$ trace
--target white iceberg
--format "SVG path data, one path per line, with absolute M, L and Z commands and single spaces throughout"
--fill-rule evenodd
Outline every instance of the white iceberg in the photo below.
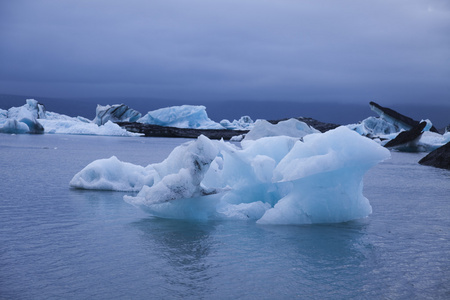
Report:
M 53 120 L 41 119 L 40 121 L 45 129 L 45 133 L 56 134 L 86 135 L 114 136 L 122 136 L 126 137 L 133 136 L 140 136 L 140 134 L 130 132 L 122 128 L 118 125 L 109 121 L 105 124 L 99 126 L 91 122 L 87 123 L 83 121 L 78 118 L 73 118 L 70 120 L 65 119 L 57 120 Z
M 76 187 L 81 187 L 85 189 L 107 190 L 122 191 L 138 191 L 142 189 L 144 185 L 153 185 L 155 174 L 153 168 L 148 168 L 119 161 L 114 155 L 110 158 L 97 160 L 91 163 L 71 180 L 70 185 Z
M 116 124 L 109 121 L 100 126 L 83 117 L 72 117 L 53 112 L 49 112 L 45 110 L 44 106 L 33 99 L 27 99 L 26 104 L 20 107 L 13 107 L 7 110 L 0 110 L 0 133 L 14 133 L 18 134 L 25 133 L 43 133 L 66 134 L 89 135 L 125 136 L 138 136 L 141 134 L 132 133 L 127 131 Z
M 317 133 L 304 136 L 303 140 L 286 136 L 268 137 L 256 140 L 245 140 L 240 147 L 224 141 L 214 141 L 202 136 L 195 140 L 175 148 L 166 160 L 160 163 L 143 167 L 121 162 L 114 158 L 94 161 L 74 176 L 70 183 L 73 188 L 130 191 L 139 191 L 137 195 L 124 197 L 125 201 L 143 209 L 156 217 L 205 220 L 212 219 L 226 219 L 253 220 L 262 224 L 301 224 L 342 222 L 365 217 L 371 213 L 370 203 L 362 194 L 362 181 L 364 173 L 379 162 L 390 157 L 389 151 L 371 140 L 361 136 L 345 127 L 340 127 L 325 133 Z
M 210 119 L 207 115 L 205 106 L 181 105 L 183 106 L 175 106 L 163 108 L 149 112 L 137 121 L 141 123 L 157 125 L 169 127 L 204 129 L 224 129 L 224 127 Z
M 245 135 L 244 140 L 256 140 L 264 137 L 279 136 L 286 136 L 298 138 L 302 138 L 306 135 L 314 133 L 318 133 L 320 132 L 307 124 L 296 119 L 291 118 L 287 120 L 278 122 L 277 124 L 273 124 L 265 120 L 260 119 L 255 122 L 253 128 Z

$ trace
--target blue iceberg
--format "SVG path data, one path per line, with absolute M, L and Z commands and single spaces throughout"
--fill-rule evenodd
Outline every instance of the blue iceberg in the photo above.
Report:
M 277 136 L 245 141 L 238 145 L 222 141 L 214 141 L 202 136 L 197 139 L 177 147 L 163 162 L 142 167 L 123 162 L 114 157 L 107 159 L 94 161 L 74 176 L 70 183 L 72 188 L 126 191 L 139 191 L 134 195 L 124 196 L 125 201 L 148 212 L 154 216 L 166 218 L 209 220 L 231 219 L 236 220 L 252 220 L 262 224 L 302 224 L 343 222 L 368 216 L 372 211 L 369 201 L 362 194 L 364 173 L 380 162 L 390 157 L 390 152 L 372 140 L 368 139 L 345 127 L 340 127 L 325 133 L 314 133 L 306 135 L 301 139 L 285 136 Z

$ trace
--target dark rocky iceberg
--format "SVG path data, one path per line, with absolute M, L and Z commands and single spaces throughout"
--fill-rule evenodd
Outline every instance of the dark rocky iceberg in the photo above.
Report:
M 138 133 L 144 134 L 145 137 L 163 137 L 186 138 L 196 138 L 203 135 L 211 139 L 221 139 L 228 140 L 232 137 L 238 135 L 247 133 L 248 131 L 235 130 L 221 129 L 204 129 L 182 128 L 162 126 L 150 124 L 146 124 L 135 122 L 117 122 L 118 125 L 128 131 Z
M 448 142 L 448 143 L 431 152 L 426 156 L 419 161 L 419 164 L 450 170 L 450 142 Z
M 422 134 L 424 129 L 428 123 L 422 122 L 410 129 L 411 130 L 400 132 L 396 137 L 385 144 L 385 148 L 395 148 L 398 150 L 408 152 L 416 152 L 417 145 L 416 145 Z
M 401 114 L 396 111 L 386 107 L 384 107 L 374 102 L 369 102 L 370 106 L 373 111 L 379 114 L 381 118 L 386 118 L 386 117 L 393 120 L 397 123 L 404 129 L 409 130 L 419 125 L 420 122 Z M 430 130 L 430 131 L 438 133 L 438 131 L 433 125 Z
M 92 121 L 98 125 L 103 125 L 109 121 L 114 122 L 135 122 L 141 117 L 141 113 L 123 104 L 118 104 L 116 105 L 110 105 L 104 106 L 98 105 L 96 111 L 96 118 Z

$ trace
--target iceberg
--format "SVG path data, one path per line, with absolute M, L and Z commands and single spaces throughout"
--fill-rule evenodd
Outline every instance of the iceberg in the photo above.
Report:
M 45 133 L 54 134 L 84 135 L 118 136 L 128 137 L 133 136 L 141 136 L 141 134 L 135 133 L 130 132 L 122 128 L 118 125 L 108 120 L 105 124 L 99 126 L 91 122 L 86 122 L 82 119 L 76 118 L 71 119 L 51 120 L 43 119 L 39 121 L 43 124 L 45 129 Z
M 415 120 L 396 111 L 386 107 L 384 107 L 376 103 L 371 101 L 369 104 L 372 111 L 376 112 L 380 117 L 381 119 L 385 120 L 393 125 L 399 129 L 398 131 L 405 130 L 409 130 L 416 126 L 418 126 L 420 122 Z M 431 125 L 431 126 L 428 130 L 432 131 L 437 133 L 438 131 L 435 127 Z
M 447 133 L 443 135 L 430 131 L 433 125 L 430 120 L 422 120 L 418 125 L 406 131 L 401 131 L 395 138 L 388 141 L 384 144 L 384 148 L 385 147 L 399 151 L 406 152 L 429 152 L 434 150 L 442 146 L 449 141 L 450 136 Z
M 384 120 L 396 128 L 397 128 L 397 132 L 403 130 L 409 130 L 414 126 L 418 125 L 418 122 L 393 110 L 389 108 L 380 105 L 376 103 L 371 101 L 369 104 L 372 111 L 376 112 L 379 115 L 380 119 Z
M 395 138 L 387 142 L 384 146 L 389 148 L 404 152 L 429 152 L 434 150 L 442 146 L 449 141 L 450 137 L 448 133 L 441 135 L 441 134 L 429 131 L 432 126 L 431 120 L 422 120 L 418 125 L 407 131 L 403 131 L 398 134 Z
M 255 122 L 253 128 L 245 135 L 244 140 L 255 140 L 259 139 L 263 137 L 280 136 L 281 135 L 299 138 L 301 138 L 308 134 L 319 133 L 319 131 L 310 126 L 305 123 L 293 118 L 288 120 L 278 122 L 277 124 L 273 124 L 265 120 L 260 119 Z
M 381 118 L 369 117 L 357 124 L 351 124 L 347 125 L 350 129 L 354 130 L 360 134 L 369 137 L 380 137 L 386 139 L 391 139 L 393 135 L 395 137 L 399 133 L 401 129 L 393 124 Z
M 140 136 L 140 134 L 129 132 L 114 123 L 107 121 L 103 124 L 99 126 L 86 118 L 82 117 L 72 117 L 52 112 L 46 111 L 44 106 L 33 99 L 27 99 L 26 104 L 20 107 L 13 107 L 7 110 L 0 110 L 0 133 L 13 133 L 17 134 L 28 133 L 41 133 L 64 134 L 100 135 L 115 136 Z
M 248 116 L 243 116 L 238 120 L 233 120 L 233 122 L 228 121 L 230 120 L 224 119 L 220 121 L 220 125 L 224 127 L 225 129 L 236 130 L 249 130 L 253 128 L 254 124 L 253 120 Z
M 20 107 L 12 107 L 7 111 L 3 110 L 0 114 L 0 133 L 23 133 L 40 134 L 44 133 L 44 128 L 41 124 L 37 119 L 45 116 L 45 110 L 44 106 L 33 99 L 27 99 L 25 105 Z
M 207 115 L 205 106 L 181 105 L 183 106 L 175 106 L 163 108 L 149 112 L 137 121 L 141 123 L 148 124 L 170 127 L 184 128 L 205 129 L 225 129 L 222 125 L 211 120 Z
M 148 169 L 141 166 L 131 164 L 119 161 L 114 155 L 110 158 L 97 160 L 88 165 L 83 171 L 74 176 L 70 183 L 71 186 L 76 187 L 81 187 L 85 189 L 108 190 L 134 192 L 136 192 L 142 189 L 144 185 L 153 185 L 155 175 L 153 168 Z
M 424 149 L 421 151 L 426 152 L 428 152 L 433 151 L 440 147 L 444 146 L 446 143 L 450 142 L 450 132 L 447 132 L 442 135 L 441 134 L 429 131 L 424 131 L 426 132 L 423 132 L 421 137 L 419 141 L 418 142 L 418 147 Z
M 316 133 L 305 135 L 302 139 L 285 136 L 266 137 L 254 140 L 245 140 L 239 145 L 223 141 L 211 140 L 204 136 L 175 148 L 163 162 L 142 167 L 123 162 L 114 157 L 92 162 L 74 176 L 69 184 L 72 188 L 138 192 L 137 194 L 124 196 L 125 201 L 148 212 L 153 216 L 167 218 L 205 220 L 251 220 L 261 224 L 302 224 L 343 222 L 368 216 L 372 211 L 369 201 L 362 194 L 364 173 L 380 162 L 390 157 L 389 150 L 345 127 L 345 125 L 324 133 Z
M 96 116 L 93 121 L 96 125 L 105 125 L 108 121 L 115 122 L 135 122 L 141 117 L 141 113 L 123 104 L 118 104 L 114 105 L 108 105 L 104 106 L 100 105 L 97 105 L 96 112 Z
M 432 151 L 442 146 L 448 141 L 448 136 L 439 134 L 430 120 L 422 120 L 419 122 L 401 114 L 391 109 L 381 106 L 374 102 L 370 102 L 370 106 L 373 111 L 379 114 L 379 117 L 369 117 L 357 124 L 350 124 L 346 126 L 362 135 L 370 138 L 387 147 L 398 151 L 411 152 L 427 152 Z
M 0 124 L 0 133 L 18 134 L 29 133 L 30 129 L 26 123 L 18 121 L 17 119 L 11 119 L 6 119 L 2 122 Z

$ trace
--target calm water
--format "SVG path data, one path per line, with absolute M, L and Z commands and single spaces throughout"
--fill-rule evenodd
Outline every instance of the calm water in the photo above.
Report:
M 71 190 L 68 185 L 72 176 L 93 160 L 115 155 L 121 160 L 143 165 L 163 160 L 174 147 L 187 140 L 152 138 L 126 138 L 58 135 L 0 135 L 0 299 L 294 299 L 450 299 L 450 172 L 416 164 L 423 155 L 394 153 L 392 159 L 371 170 L 365 178 L 365 194 L 373 206 L 373 214 L 366 219 L 335 225 L 293 226 L 263 226 L 250 222 L 190 222 L 152 218 L 122 200 L 124 193 Z

